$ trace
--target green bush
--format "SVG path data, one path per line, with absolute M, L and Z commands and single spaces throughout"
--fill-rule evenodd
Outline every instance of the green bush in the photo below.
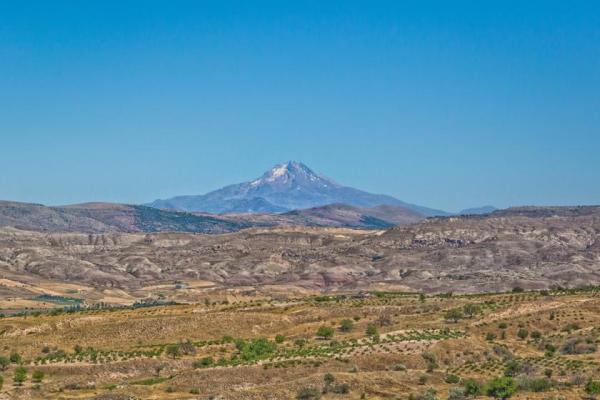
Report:
M 352 320 L 348 319 L 345 319 L 341 321 L 339 330 L 340 329 L 343 332 L 349 332 L 354 328 L 354 324 Z
M 406 367 L 404 364 L 398 363 L 399 364 L 395 364 L 393 368 L 395 372 L 396 371 L 406 371 L 407 368 Z
M 27 370 L 23 367 L 17 367 L 14 372 L 13 381 L 16 386 L 21 386 L 23 383 L 27 378 Z
M 516 376 L 521 372 L 523 368 L 523 363 L 520 361 L 515 359 L 511 359 L 513 360 L 508 361 L 505 368 L 504 375 L 508 377 L 512 377 Z
M 6 370 L 6 369 L 10 363 L 10 361 L 7 357 L 3 356 L 0 356 L 0 370 Z
M 21 363 L 22 358 L 21 357 L 18 353 L 14 352 L 13 351 L 10 355 L 10 359 L 9 357 L 11 363 L 17 364 Z
M 474 317 L 473 316 L 482 312 L 482 309 L 480 305 L 471 303 L 463 306 L 463 310 L 464 314 L 470 318 Z
M 319 327 L 315 335 L 323 339 L 328 339 L 334 336 L 334 330 L 332 327 L 328 326 L 322 326 L 320 327 Z
M 454 323 L 458 322 L 458 320 L 463 318 L 464 315 L 462 310 L 459 308 L 449 309 L 444 315 L 444 318 L 449 321 L 453 321 Z
M 482 392 L 482 387 L 480 383 L 474 379 L 470 378 L 463 381 L 465 395 L 468 396 L 477 396 L 481 394 Z
M 165 351 L 166 355 L 167 355 L 173 358 L 179 357 L 181 354 L 180 344 L 171 344 L 166 346 Z
M 417 396 L 415 400 L 437 400 L 437 394 L 436 390 L 432 388 L 428 388 L 425 392 Z
M 585 387 L 585 391 L 590 395 L 593 395 L 600 394 L 600 380 L 594 380 L 590 379 L 587 383 Z
M 285 340 L 285 336 L 284 336 L 280 334 L 279 334 L 275 336 L 275 342 L 279 344 L 283 343 Z
M 425 352 L 421 355 L 424 360 L 425 360 L 426 364 L 427 372 L 433 372 L 438 366 L 436 355 L 430 352 Z
M 518 330 L 517 335 L 519 338 L 523 340 L 527 338 L 529 334 L 528 330 L 522 328 Z
M 455 384 L 460 382 L 460 377 L 459 377 L 456 375 L 450 374 L 445 377 L 445 382 L 451 384 Z
M 263 359 L 274 353 L 276 349 L 276 344 L 264 338 L 258 338 L 246 341 L 242 339 L 236 340 L 236 347 L 240 353 L 240 358 L 245 361 L 251 361 Z
M 192 364 L 193 368 L 205 368 L 213 365 L 214 364 L 214 360 L 212 357 L 208 356 L 209 357 L 204 357 L 198 360 L 195 360 Z
M 32 377 L 32 382 L 37 383 L 41 383 L 44 378 L 45 375 L 43 371 L 37 370 L 33 372 Z
M 500 377 L 491 380 L 486 387 L 486 394 L 491 397 L 504 400 L 510 397 L 515 393 L 517 389 L 517 385 L 513 378 L 507 377 Z
M 374 337 L 379 335 L 378 330 L 378 328 L 373 324 L 368 324 L 366 328 L 365 332 L 367 336 Z

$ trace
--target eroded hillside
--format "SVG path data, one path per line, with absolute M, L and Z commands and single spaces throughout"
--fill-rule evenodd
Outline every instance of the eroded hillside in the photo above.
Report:
M 394 228 L 387 231 L 364 231 L 344 229 L 302 227 L 253 229 L 221 235 L 178 233 L 132 234 L 46 234 L 7 229 L 0 230 L 0 270 L 5 280 L 33 285 L 60 283 L 74 283 L 89 287 L 91 291 L 122 290 L 134 296 L 153 294 L 142 289 L 158 285 L 177 298 L 193 298 L 197 281 L 202 283 L 202 287 L 261 287 L 266 285 L 303 290 L 333 290 L 375 287 L 420 290 L 428 292 L 468 292 L 511 289 L 516 286 L 527 288 L 576 287 L 600 283 L 600 215 L 596 208 L 579 214 L 531 216 L 504 213 L 481 217 L 459 217 L 431 219 L 418 224 Z M 30 289 L 12 283 L 1 286 L 7 295 L 21 296 Z

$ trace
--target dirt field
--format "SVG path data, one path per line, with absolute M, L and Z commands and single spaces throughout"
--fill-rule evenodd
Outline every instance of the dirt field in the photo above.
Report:
M 87 309 L 65 312 L 56 303 L 62 298 L 50 298 L 47 311 L 31 311 L 22 315 L 6 316 L 0 320 L 0 341 L 4 382 L 0 399 L 311 399 L 319 397 L 326 399 L 456 399 L 488 396 L 493 378 L 507 376 L 514 389 L 514 398 L 581 398 L 592 379 L 600 379 L 600 292 L 591 290 L 583 291 L 516 292 L 479 295 L 446 295 L 428 296 L 398 292 L 349 292 L 328 296 L 302 295 L 264 292 L 251 294 L 241 291 L 212 291 L 203 301 L 183 304 Z M 205 283 L 197 282 L 191 289 L 207 288 Z

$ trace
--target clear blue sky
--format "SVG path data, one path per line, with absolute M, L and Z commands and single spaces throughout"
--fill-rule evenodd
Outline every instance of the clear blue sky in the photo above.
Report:
M 559 1 L 437 2 L 381 1 L 213 1 L 100 1 L 0 1 L 0 198 L 59 205 L 94 200 L 136 203 L 181 194 L 197 194 L 256 177 L 276 163 L 296 159 L 344 184 L 397 197 L 406 201 L 449 210 L 491 203 L 500 207 L 524 204 L 600 204 L 600 1 Z

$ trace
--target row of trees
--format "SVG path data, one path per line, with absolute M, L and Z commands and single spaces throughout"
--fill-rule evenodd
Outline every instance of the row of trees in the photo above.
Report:
M 465 305 L 461 308 L 453 308 L 445 312 L 444 318 L 449 321 L 453 321 L 455 324 L 459 320 L 465 318 L 465 317 L 472 318 L 476 315 L 482 312 L 482 307 L 478 304 L 470 303 Z
M 316 336 L 321 339 L 331 339 L 335 333 L 335 329 L 330 326 L 323 325 L 318 328 L 316 332 Z M 365 330 L 365 334 L 371 338 L 375 338 L 379 337 L 379 330 L 375 324 L 368 324 Z M 351 332 L 354 328 L 354 323 L 350 320 L 346 319 L 341 321 L 339 328 L 340 331 L 345 332 Z

